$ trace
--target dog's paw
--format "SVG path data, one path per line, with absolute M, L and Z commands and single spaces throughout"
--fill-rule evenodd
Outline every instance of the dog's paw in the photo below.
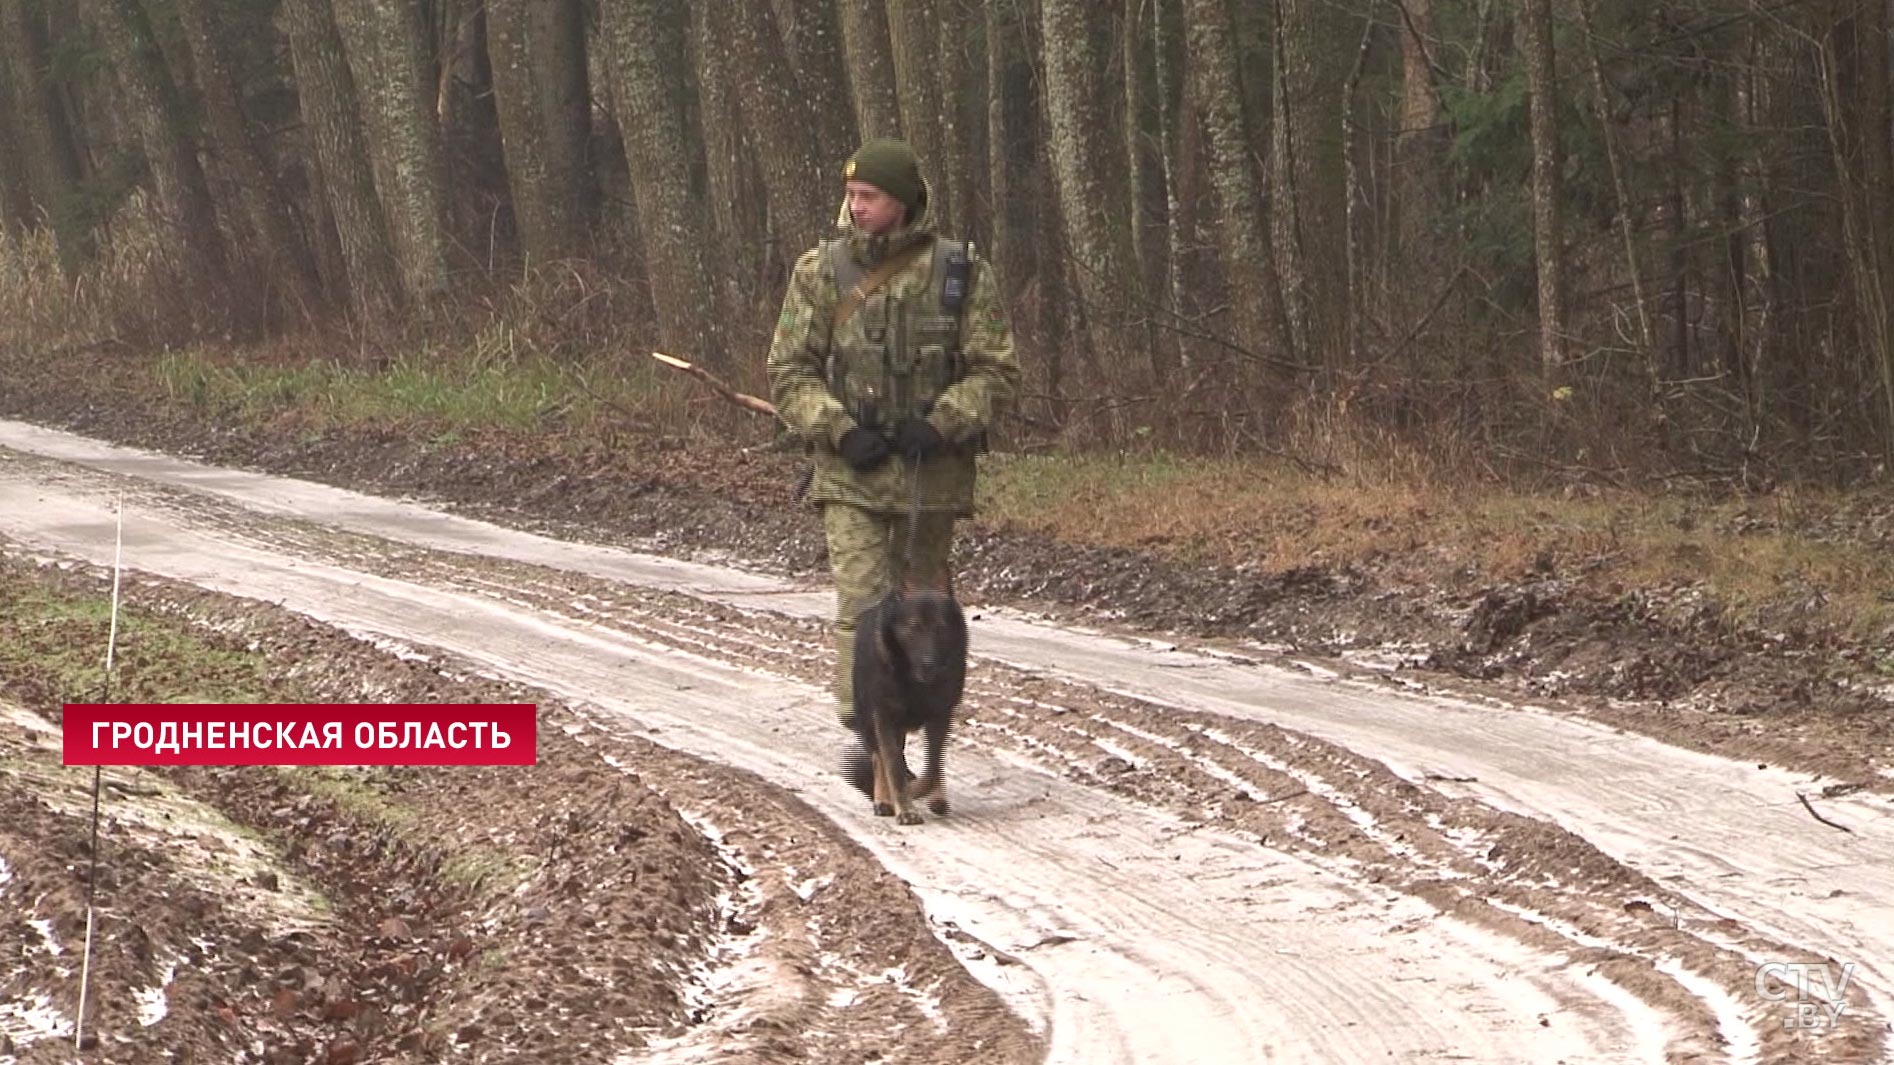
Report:
M 935 815 L 939 817 L 945 817 L 950 813 L 949 801 L 943 796 L 930 798 L 927 802 L 928 809 Z
M 873 812 L 876 817 L 884 817 L 893 816 L 895 812 L 894 806 L 890 803 L 878 802 L 873 804 Z
M 924 817 L 917 811 L 910 808 L 901 811 L 897 817 L 897 823 L 901 825 L 917 825 L 923 823 Z

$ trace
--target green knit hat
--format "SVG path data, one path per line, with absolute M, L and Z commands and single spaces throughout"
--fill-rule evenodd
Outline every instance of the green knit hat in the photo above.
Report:
M 844 180 L 860 180 L 880 188 L 912 210 L 917 209 L 922 199 L 923 186 L 917 158 L 912 148 L 902 140 L 884 137 L 873 139 L 862 145 L 843 167 Z

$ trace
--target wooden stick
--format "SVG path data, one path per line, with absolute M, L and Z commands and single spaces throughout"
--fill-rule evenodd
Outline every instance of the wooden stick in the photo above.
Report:
M 738 392 L 720 379 L 703 368 L 690 362 L 653 350 L 652 357 L 667 365 L 671 366 L 699 379 L 720 395 L 737 405 L 754 412 L 774 417 L 777 413 L 775 406 L 766 400 L 747 394 Z
M 1797 790 L 1796 795 L 1804 807 L 1814 819 L 1823 824 L 1847 833 L 1852 833 L 1854 829 L 1830 819 L 1817 812 L 1804 794 Z

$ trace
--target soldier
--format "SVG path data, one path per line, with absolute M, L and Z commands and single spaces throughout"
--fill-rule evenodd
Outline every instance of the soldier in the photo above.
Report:
M 900 140 L 881 138 L 864 143 L 843 167 L 847 232 L 802 254 L 794 269 L 767 361 L 772 397 L 781 419 L 810 449 L 814 468 L 805 499 L 821 509 L 836 593 L 834 691 L 841 724 L 853 727 L 852 652 L 857 616 L 902 580 L 951 588 L 950 555 L 955 520 L 972 515 L 976 461 L 999 409 L 1015 395 L 1020 374 L 992 268 L 967 245 L 936 234 L 928 218 L 929 185 L 910 146 Z

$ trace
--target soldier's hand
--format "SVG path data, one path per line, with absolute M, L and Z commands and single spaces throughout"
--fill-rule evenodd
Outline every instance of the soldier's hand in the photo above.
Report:
M 844 460 L 856 471 L 867 471 L 879 465 L 889 457 L 890 451 L 886 441 L 879 432 L 857 426 L 846 431 L 840 439 L 837 450 Z
M 923 418 L 911 417 L 897 424 L 894 435 L 895 450 L 902 454 L 920 458 L 930 458 L 946 449 L 946 440 L 939 430 Z

